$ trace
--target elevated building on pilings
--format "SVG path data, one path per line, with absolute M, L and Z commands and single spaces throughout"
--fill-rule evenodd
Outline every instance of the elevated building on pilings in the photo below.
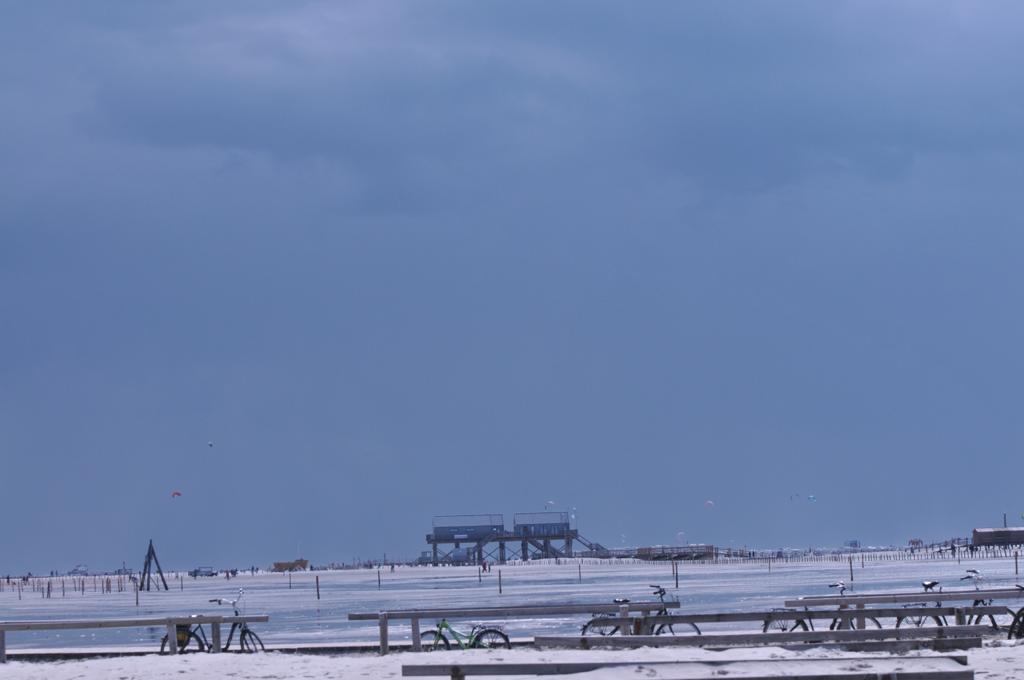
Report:
M 512 529 L 505 528 L 503 515 L 495 514 L 438 516 L 433 518 L 433 531 L 425 537 L 431 548 L 432 563 L 481 564 L 485 561 L 503 564 L 509 560 L 524 560 L 569 557 L 574 555 L 576 544 L 592 554 L 605 552 L 604 547 L 581 536 L 571 523 L 569 513 L 562 512 L 515 513 Z

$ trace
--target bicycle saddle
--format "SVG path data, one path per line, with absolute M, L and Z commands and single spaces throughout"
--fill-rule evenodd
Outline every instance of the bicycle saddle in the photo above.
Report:
M 622 604 L 629 603 L 631 599 L 625 598 L 615 598 L 612 603 L 618 604 Z

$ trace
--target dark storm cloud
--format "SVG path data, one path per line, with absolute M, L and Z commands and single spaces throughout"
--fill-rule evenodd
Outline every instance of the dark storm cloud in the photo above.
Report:
M 983 152 L 1019 146 L 1019 103 L 1013 77 L 1021 62 L 1012 33 L 965 9 L 920 6 L 914 9 L 852 4 L 838 6 L 744 4 L 722 10 L 695 5 L 667 6 L 657 13 L 594 10 L 594 6 L 569 5 L 553 11 L 543 5 L 479 10 L 397 7 L 361 4 L 343 7 L 310 6 L 298 11 L 236 14 L 153 32 L 127 42 L 132 58 L 110 59 L 97 81 L 95 123 L 101 133 L 152 145 L 254 151 L 283 160 L 325 159 L 348 169 L 369 185 L 394 182 L 431 184 L 430 176 L 448 174 L 472 182 L 481 161 L 516 174 L 565 165 L 584 175 L 605 164 L 628 165 L 652 174 L 675 173 L 685 180 L 718 192 L 765 190 L 820 172 L 854 172 L 883 177 L 905 171 L 920 154 Z M 120 56 L 125 41 L 116 30 L 108 36 Z

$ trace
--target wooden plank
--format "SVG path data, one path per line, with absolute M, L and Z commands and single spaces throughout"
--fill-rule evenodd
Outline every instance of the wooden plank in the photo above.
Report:
M 884 652 L 892 654 L 904 654 L 911 651 L 928 650 L 939 652 L 960 651 L 982 648 L 984 639 L 980 637 L 965 637 L 965 638 L 914 640 L 904 640 L 822 643 L 815 644 L 814 648 L 834 649 L 851 652 Z M 785 644 L 778 647 L 792 651 L 807 651 L 806 643 L 789 645 Z M 703 647 L 710 651 L 723 651 L 732 648 L 728 647 Z
M 809 596 L 785 601 L 785 606 L 792 607 L 838 606 L 842 605 L 853 606 L 859 604 L 868 604 L 934 602 L 939 603 L 949 601 L 1002 600 L 1008 599 L 1017 600 L 1024 600 L 1024 590 L 1015 589 L 979 590 L 963 590 L 921 593 L 882 593 L 862 595 L 827 596 Z
M 494 608 L 450 609 L 390 610 L 386 612 L 390 619 L 433 618 L 466 618 L 470 617 L 491 618 L 508 618 L 522 616 L 611 613 L 619 613 L 620 604 L 595 604 L 551 605 L 530 605 Z M 632 602 L 624 605 L 631 612 L 648 612 L 681 607 L 679 601 L 668 601 L 663 604 L 659 602 Z M 348 620 L 377 620 L 381 612 L 354 612 L 348 614 Z
M 798 610 L 794 609 L 757 612 L 732 612 L 708 614 L 675 614 L 645 617 L 645 623 L 650 625 L 704 623 L 762 622 L 767 621 L 808 619 L 817 620 L 831 620 L 839 618 L 853 618 L 857 616 L 856 610 Z M 953 616 L 960 610 L 966 615 L 999 615 L 1011 613 L 1005 606 L 980 606 L 963 608 L 949 607 L 916 607 L 865 609 L 865 614 L 870 617 L 879 618 L 896 618 L 908 616 Z
M 736 667 L 755 664 L 768 667 L 781 665 L 796 666 L 795 672 L 799 672 L 799 666 L 819 666 L 823 664 L 834 664 L 846 666 L 856 663 L 870 663 L 889 660 L 875 656 L 848 656 L 831 658 L 740 659 L 720 660 L 662 660 L 559 662 L 495 663 L 461 664 L 407 664 L 402 666 L 402 677 L 444 677 L 461 678 L 470 676 L 547 675 L 565 675 L 592 671 L 606 668 L 676 666 L 714 669 L 716 676 L 732 675 Z M 951 672 L 963 671 L 968 662 L 967 655 L 945 655 L 907 658 L 904 669 L 913 673 L 915 664 L 934 670 L 936 666 L 945 666 L 941 670 Z M 913 675 L 905 676 L 901 674 L 897 677 L 918 677 Z M 792 677 L 814 677 L 801 675 Z M 871 678 L 880 677 L 873 673 Z
M 645 617 L 646 622 L 658 625 L 672 623 L 721 623 L 775 620 L 789 620 L 802 619 L 829 620 L 842 617 L 856 617 L 856 610 L 775 610 L 760 612 L 732 612 L 709 614 L 675 614 Z M 958 608 L 950 607 L 908 607 L 906 608 L 890 608 L 866 609 L 865 614 L 877 618 L 893 618 L 907 616 L 954 616 Z M 970 615 L 999 615 L 1008 613 L 1007 608 L 998 606 L 960 608 L 964 613 Z
M 252 615 L 250 616 L 211 616 L 120 619 L 30 621 L 0 621 L 0 630 L 9 631 L 54 630 L 102 628 L 149 627 L 157 627 L 166 625 L 170 622 L 175 624 L 198 623 L 206 624 L 215 622 L 230 623 L 264 623 L 269 621 L 269 615 Z
M 536 636 L 533 643 L 539 648 L 552 647 L 595 648 L 599 647 L 680 646 L 688 647 L 777 645 L 784 643 L 816 643 L 878 640 L 942 639 L 961 637 L 977 637 L 978 626 L 944 626 L 931 628 L 878 629 L 773 633 L 661 636 L 648 635 L 623 637 L 617 636 Z

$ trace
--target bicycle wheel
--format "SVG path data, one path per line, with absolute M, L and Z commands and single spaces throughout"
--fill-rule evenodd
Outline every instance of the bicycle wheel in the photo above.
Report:
M 446 637 L 436 629 L 421 632 L 421 647 L 422 651 L 427 651 L 446 650 L 450 649 L 450 644 Z
M 265 651 L 265 647 L 259 637 L 251 629 L 246 629 L 242 631 L 240 638 L 240 650 L 244 653 L 252 653 Z
M 583 625 L 581 631 L 581 635 L 600 635 L 605 636 L 618 634 L 619 630 L 619 626 L 609 623 L 616 617 L 596 617 Z
M 989 621 L 989 627 L 996 631 L 1000 630 L 1000 627 L 993 615 L 976 615 L 967 619 L 967 625 L 982 625 L 987 617 Z
M 470 647 L 479 648 L 500 648 L 511 649 L 511 645 L 508 636 L 503 632 L 494 628 L 484 628 L 477 633 L 472 642 Z
M 205 647 L 201 639 L 191 630 L 183 645 L 179 643 L 178 649 L 178 653 L 184 653 L 201 652 L 206 651 Z M 168 654 L 168 649 L 167 647 L 168 639 L 167 635 L 164 635 L 161 641 L 160 654 Z
M 829 630 L 835 630 L 850 629 L 855 627 L 855 622 L 851 619 L 836 618 L 831 621 L 829 628 Z
M 1008 639 L 1018 639 L 1024 637 L 1024 608 L 1022 608 L 1017 612 L 1015 613 L 1012 621 L 1008 628 Z
M 803 619 L 796 619 L 791 628 L 787 623 L 787 619 L 777 619 L 773 620 L 769 619 L 764 622 L 762 630 L 763 633 L 768 633 L 773 627 L 780 632 L 793 632 L 798 630 L 809 631 L 808 623 Z
M 829 630 L 852 630 L 857 628 L 857 617 L 855 616 L 848 619 L 842 618 L 833 619 L 830 626 Z M 873 627 L 880 629 L 883 627 L 876 617 L 865 617 L 865 628 Z
M 924 615 L 920 616 L 906 616 L 897 618 L 895 628 L 908 627 L 918 627 L 943 626 L 947 624 L 941 617 L 932 615 Z
M 654 631 L 653 635 L 677 635 L 672 624 L 660 624 Z M 686 623 L 693 631 L 697 636 L 702 634 L 697 624 L 693 623 Z

